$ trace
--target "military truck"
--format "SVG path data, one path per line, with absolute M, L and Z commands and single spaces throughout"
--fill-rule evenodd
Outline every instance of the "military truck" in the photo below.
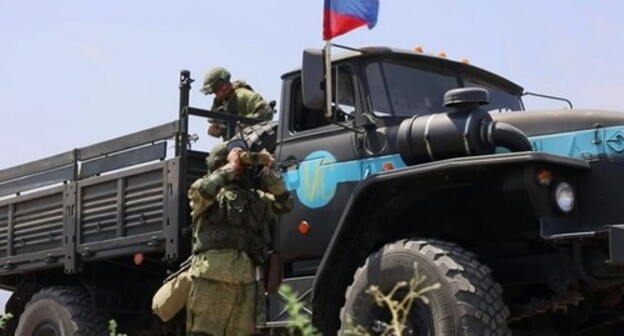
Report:
M 114 319 L 130 335 L 183 335 L 183 317 L 163 325 L 150 312 L 151 297 L 167 275 L 190 254 L 189 220 L 186 189 L 194 179 L 204 174 L 208 148 L 192 148 L 188 131 L 190 116 L 220 119 L 230 124 L 230 134 L 246 140 L 251 150 L 271 150 L 296 201 L 292 212 L 281 216 L 273 229 L 272 249 L 282 265 L 283 281 L 297 291 L 313 324 L 327 335 L 347 331 L 350 325 L 359 325 L 379 335 L 390 324 L 390 309 L 377 305 L 366 291 L 373 284 L 386 294 L 400 281 L 412 278 L 416 269 L 426 279 L 423 285 L 439 283 L 441 288 L 426 293 L 428 304 L 416 299 L 408 314 L 405 335 L 440 335 L 577 334 L 615 333 L 624 317 L 622 299 L 624 280 L 624 203 L 618 195 L 624 183 L 624 113 L 571 108 L 525 112 L 523 98 L 527 93 L 522 87 L 498 75 L 469 64 L 419 52 L 380 47 L 367 47 L 338 54 L 328 63 L 321 50 L 305 50 L 301 69 L 284 73 L 278 121 L 260 123 L 236 132 L 236 124 L 251 124 L 255 121 L 188 106 L 192 80 L 189 71 L 180 72 L 180 116 L 174 121 L 150 129 L 0 171 L 0 285 L 14 292 L 5 307 L 13 316 L 5 332 L 26 335 L 105 335 L 107 320 Z M 282 294 L 268 295 L 266 331 L 282 328 L 289 322 Z M 397 300 L 409 294 L 399 289 L 395 294 Z

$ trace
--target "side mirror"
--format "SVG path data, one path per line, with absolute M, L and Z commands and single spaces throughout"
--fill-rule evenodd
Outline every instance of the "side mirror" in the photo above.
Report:
M 303 53 L 302 66 L 302 85 L 303 103 L 306 108 L 316 110 L 324 110 L 325 95 L 323 86 L 324 84 L 324 59 L 322 50 L 318 49 L 305 49 Z

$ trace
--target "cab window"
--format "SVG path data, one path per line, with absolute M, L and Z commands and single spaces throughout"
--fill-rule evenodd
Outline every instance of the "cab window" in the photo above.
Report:
M 411 64 L 396 63 L 389 61 L 371 63 L 367 66 L 366 71 L 371 99 L 374 112 L 377 116 L 388 116 L 403 117 L 436 113 L 445 110 L 443 103 L 443 96 L 449 90 L 459 86 L 459 80 L 454 72 L 444 69 L 422 69 Z
M 302 85 L 300 77 L 293 80 L 291 90 L 293 98 L 291 110 L 293 114 L 291 119 L 290 126 L 292 132 L 299 132 L 319 128 L 329 125 L 333 122 L 342 122 L 354 119 L 354 115 L 356 110 L 354 85 L 353 84 L 352 73 L 348 67 L 344 66 L 334 68 L 333 85 L 333 101 L 338 103 L 332 103 L 333 113 L 330 121 L 326 118 L 322 109 L 309 109 L 303 105 Z

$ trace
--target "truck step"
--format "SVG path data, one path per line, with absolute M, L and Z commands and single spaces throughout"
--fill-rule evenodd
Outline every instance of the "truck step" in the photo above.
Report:
M 281 285 L 288 285 L 296 295 L 297 301 L 304 303 L 304 308 L 299 312 L 311 319 L 312 311 L 311 303 L 313 282 L 314 276 L 306 276 L 300 277 L 285 279 Z M 286 327 L 290 321 L 290 317 L 285 306 L 287 300 L 285 295 L 280 291 L 277 293 L 268 295 L 269 306 L 268 311 L 267 328 L 275 328 Z

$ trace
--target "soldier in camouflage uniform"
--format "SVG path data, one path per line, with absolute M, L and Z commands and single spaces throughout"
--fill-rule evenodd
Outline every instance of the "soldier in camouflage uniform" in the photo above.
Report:
M 268 224 L 277 214 L 289 211 L 292 205 L 292 197 L 286 190 L 281 175 L 272 169 L 273 159 L 268 153 L 270 160 L 261 162 L 255 153 L 244 152 L 240 147 L 230 149 L 227 143 L 221 143 L 213 149 L 207 161 L 210 174 L 194 182 L 189 191 L 193 222 L 193 250 L 194 256 L 191 268 L 192 283 L 187 306 L 187 334 L 193 336 L 246 336 L 255 332 L 256 302 L 256 268 L 266 262 Z M 247 186 L 244 177 L 248 168 L 245 164 L 264 164 L 254 187 Z
M 271 120 L 274 112 L 272 107 L 257 93 L 252 90 L 252 88 L 243 81 L 230 82 L 231 75 L 227 70 L 222 67 L 215 67 L 206 73 L 201 91 L 205 94 L 214 94 L 215 96 L 211 110 L 237 114 L 244 117 L 256 119 L 260 121 Z M 209 120 L 208 134 L 215 137 L 225 136 L 226 125 L 213 120 Z M 240 125 L 241 128 L 250 125 Z

